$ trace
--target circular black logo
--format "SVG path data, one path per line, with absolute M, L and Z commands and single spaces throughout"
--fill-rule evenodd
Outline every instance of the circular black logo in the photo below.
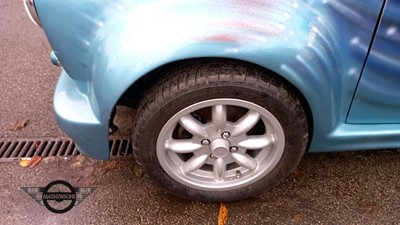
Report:
M 77 198 L 75 189 L 72 185 L 65 181 L 61 180 L 57 180 L 50 183 L 44 188 L 43 193 L 42 199 L 45 207 L 50 211 L 54 213 L 65 213 L 72 209 L 76 202 L 76 198 Z

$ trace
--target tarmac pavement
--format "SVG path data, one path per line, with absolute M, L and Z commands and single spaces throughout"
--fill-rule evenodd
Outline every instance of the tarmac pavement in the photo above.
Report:
M 146 178 L 138 174 L 136 165 L 132 157 L 122 158 L 105 162 L 79 157 L 62 158 L 58 157 L 44 158 L 35 168 L 23 168 L 17 163 L 0 163 L 1 178 L 0 184 L 2 204 L 0 214 L 2 224 L 217 224 L 220 204 L 186 201 L 169 195 Z M 400 224 L 400 201 L 399 169 L 400 155 L 398 151 L 377 152 L 307 154 L 298 169 L 288 178 L 272 189 L 259 196 L 239 202 L 227 203 L 228 213 L 227 224 Z M 65 214 L 54 214 L 34 201 L 21 187 L 44 187 L 51 182 L 59 179 L 66 180 L 76 187 L 98 187 L 84 201 Z
M 179 199 L 168 194 L 140 174 L 133 157 L 117 158 L 110 161 L 98 161 L 80 156 L 78 157 L 53 157 L 45 158 L 34 168 L 23 168 L 16 162 L 0 163 L 0 224 L 217 224 L 220 204 L 193 202 Z M 396 150 L 382 151 L 306 154 L 299 167 L 286 179 L 272 189 L 259 196 L 239 202 L 227 203 L 228 213 L 227 224 L 400 224 L 400 152 Z M 38 139 L 50 137 L 56 138 L 67 137 L 58 128 L 52 115 L 52 96 L 57 80 L 59 69 L 51 64 L 49 56 L 51 49 L 42 30 L 32 24 L 23 9 L 22 1 L 1 0 L 0 7 L 0 140 L 29 138 Z M 67 181 L 75 187 L 96 187 L 96 189 L 77 206 L 65 214 L 52 213 L 22 190 L 21 187 L 44 187 L 52 181 L 60 179 Z M 116 121 L 120 125 L 129 125 L 133 111 L 122 107 L 118 109 Z M 13 132 L 11 127 L 21 120 L 28 120 L 27 125 Z M 130 133 L 129 127 L 124 127 L 118 135 L 123 136 Z

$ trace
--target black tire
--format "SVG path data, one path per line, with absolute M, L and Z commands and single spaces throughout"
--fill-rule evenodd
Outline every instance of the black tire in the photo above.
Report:
M 132 136 L 132 141 L 135 157 L 143 172 L 164 188 L 170 193 L 179 197 L 191 200 L 218 202 L 224 202 L 235 201 L 258 195 L 265 190 L 288 176 L 301 159 L 307 146 L 308 136 L 308 128 L 305 113 L 299 100 L 281 78 L 256 66 L 234 61 L 217 62 L 204 60 L 184 64 L 166 71 L 163 80 L 152 87 L 146 95 L 137 111 L 134 130 Z M 266 175 L 247 185 L 236 188 L 215 189 L 211 190 L 189 186 L 172 177 L 163 169 L 157 156 L 157 148 L 156 144 L 161 130 L 168 121 L 181 110 L 196 103 L 213 99 L 221 99 L 223 98 L 245 101 L 253 103 L 264 108 L 275 117 L 283 129 L 284 138 L 281 157 L 277 163 Z

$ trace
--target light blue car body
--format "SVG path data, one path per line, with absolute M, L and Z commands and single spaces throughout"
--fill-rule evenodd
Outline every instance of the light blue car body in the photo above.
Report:
M 111 114 L 122 95 L 142 77 L 170 63 L 201 58 L 212 58 L 216 60 L 233 59 L 260 66 L 281 76 L 294 86 L 307 102 L 304 108 L 308 108 L 311 130 L 309 151 L 333 151 L 400 147 L 400 13 L 400 0 L 309 0 L 299 1 L 225 0 L 221 1 L 207 0 L 166 1 L 146 0 L 116 0 L 112 1 L 98 0 L 36 0 L 35 5 L 43 27 L 54 51 L 53 59 L 60 62 L 63 68 L 56 89 L 54 99 L 54 110 L 59 125 L 75 142 L 81 152 L 97 159 L 109 159 L 108 131 Z

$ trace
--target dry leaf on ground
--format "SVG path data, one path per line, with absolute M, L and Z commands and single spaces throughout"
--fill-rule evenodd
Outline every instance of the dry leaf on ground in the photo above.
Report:
M 298 222 L 302 220 L 302 218 L 300 214 L 294 214 L 292 218 L 292 219 L 294 222 Z
M 36 141 L 34 147 L 35 145 L 35 150 L 38 150 L 41 144 L 41 141 Z
M 28 167 L 30 164 L 31 158 L 23 158 L 19 161 L 19 165 L 22 167 Z
M 295 178 L 299 178 L 304 176 L 304 172 L 302 170 L 298 169 L 294 169 L 292 172 L 292 174 Z
M 83 167 L 83 165 L 85 161 L 85 156 L 81 155 L 77 155 L 79 156 L 76 156 L 74 162 L 70 165 L 74 168 L 79 168 Z
M 33 157 L 32 157 L 30 161 L 29 168 L 32 168 L 38 165 L 42 159 L 43 158 L 39 156 L 35 156 Z
M 35 156 L 31 158 L 23 158 L 19 161 L 19 165 L 22 167 L 26 167 L 33 168 L 39 164 L 42 159 L 43 158 L 39 156 Z
M 139 166 L 135 165 L 134 168 L 134 173 L 136 177 L 141 177 L 142 176 L 142 172 Z
M 117 161 L 113 160 L 112 161 L 108 161 L 105 165 L 104 168 L 106 171 L 111 170 L 113 170 L 117 168 Z
M 220 206 L 218 218 L 218 225 L 225 225 L 227 221 L 228 215 L 228 211 L 227 206 L 223 203 L 221 203 Z
M 25 127 L 26 127 L 29 122 L 29 119 L 23 119 L 18 121 L 9 128 L 10 131 L 15 131 L 20 130 Z
M 359 204 L 360 210 L 361 213 L 365 214 L 369 214 L 373 213 L 376 209 L 378 205 L 377 203 L 370 201 L 364 201 Z

